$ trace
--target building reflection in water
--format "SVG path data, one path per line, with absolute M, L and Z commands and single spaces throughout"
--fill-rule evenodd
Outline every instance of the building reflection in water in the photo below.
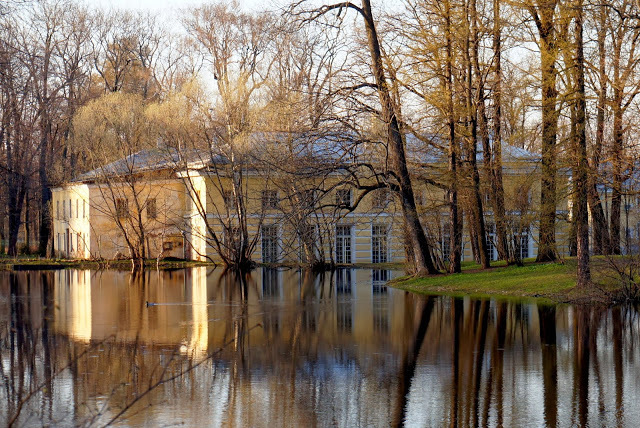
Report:
M 190 330 L 190 338 L 185 351 L 184 346 L 180 349 L 193 357 L 202 357 L 206 355 L 208 350 L 208 328 L 209 324 L 208 311 L 208 301 L 206 267 L 196 267 L 186 271 L 185 280 L 185 288 L 191 292 L 192 327 Z
M 18 425 L 104 425 L 116 417 L 130 425 L 173 425 L 289 426 L 294 425 L 385 426 L 403 424 L 425 426 L 638 426 L 640 390 L 636 387 L 640 365 L 640 349 L 632 345 L 640 338 L 640 318 L 634 307 L 606 309 L 597 307 L 539 306 L 529 303 L 419 296 L 385 286 L 395 271 L 346 269 L 320 275 L 290 270 L 260 269 L 242 277 L 203 267 L 185 270 L 145 272 L 134 276 L 127 272 L 62 271 L 0 274 L 0 415 L 8 415 L 4 425 L 19 411 Z

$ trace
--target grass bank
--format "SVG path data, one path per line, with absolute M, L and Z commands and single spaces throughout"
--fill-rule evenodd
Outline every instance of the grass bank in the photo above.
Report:
M 401 277 L 390 283 L 394 287 L 422 294 L 439 294 L 480 297 L 498 297 L 512 299 L 535 299 L 542 302 L 557 303 L 586 303 L 611 304 L 619 300 L 620 294 L 615 279 L 610 273 L 607 260 L 600 258 L 593 258 L 592 263 L 593 285 L 586 289 L 576 289 L 576 261 L 572 257 L 561 263 L 536 263 L 532 260 L 526 260 L 524 266 L 507 266 L 503 263 L 497 263 L 487 270 L 481 270 L 477 264 L 466 263 L 463 267 L 463 272 L 459 274 L 447 274 L 424 277 Z
M 0 270 L 45 270 L 68 269 L 100 269 L 131 270 L 132 264 L 131 260 L 84 260 L 62 259 L 51 259 L 27 256 L 10 257 L 6 256 L 0 256 Z M 174 269 L 199 266 L 214 266 L 214 263 L 167 259 L 160 260 L 158 264 L 157 259 L 149 259 L 145 261 L 145 268 Z

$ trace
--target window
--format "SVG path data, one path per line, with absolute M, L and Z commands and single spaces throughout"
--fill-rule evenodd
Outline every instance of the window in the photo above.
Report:
M 277 225 L 261 225 L 262 251 L 262 263 L 278 263 L 278 236 Z
M 497 252 L 495 246 L 496 230 L 495 223 L 491 223 L 487 222 L 486 225 L 486 243 L 489 260 L 493 261 L 497 259 Z
M 523 232 L 522 234 L 518 234 L 514 235 L 514 247 L 516 255 L 522 260 L 529 257 L 529 236 L 527 232 Z
M 300 197 L 300 202 L 304 209 L 305 208 L 313 208 L 313 207 L 315 203 L 315 191 L 313 190 L 305 190 L 301 192 Z
M 388 229 L 386 225 L 372 225 L 372 263 L 388 263 Z
M 82 253 L 83 244 L 82 237 L 81 233 L 77 233 L 77 249 L 78 253 Z
M 278 206 L 278 202 L 277 191 L 273 190 L 263 190 L 262 193 L 262 199 L 261 197 L 262 207 L 263 211 L 266 210 L 276 209 Z
M 83 200 L 83 218 L 86 218 L 86 200 Z
M 66 201 L 62 201 L 63 210 L 62 213 L 63 218 L 65 221 L 67 217 L 66 214 Z
M 450 257 L 451 239 L 450 230 L 450 226 L 447 220 L 442 224 L 440 240 L 440 245 L 442 257 L 443 262 L 449 261 Z
M 336 263 L 344 264 L 345 263 L 352 263 L 352 246 L 351 231 L 352 227 L 348 225 L 336 225 Z
M 72 201 L 73 200 L 69 199 L 69 219 L 73 218 L 72 207 Z
M 336 194 L 336 204 L 340 206 L 350 206 L 351 204 L 351 190 L 349 189 L 337 189 Z
M 60 201 L 56 201 L 56 219 L 60 219 Z
M 117 218 L 121 219 L 127 217 L 129 212 L 128 207 L 128 200 L 125 198 L 120 198 L 116 199 L 116 214 Z
M 382 209 L 386 207 L 389 202 L 389 192 L 387 188 L 382 188 L 373 192 L 372 208 L 377 209 Z
M 79 218 L 79 199 L 76 199 L 76 218 Z
M 157 213 L 156 198 L 149 198 L 147 201 L 146 210 L 148 219 L 156 219 L 157 217 Z

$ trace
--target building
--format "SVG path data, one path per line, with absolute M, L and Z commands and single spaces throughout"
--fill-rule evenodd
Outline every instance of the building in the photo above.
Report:
M 297 263 L 313 252 L 319 259 L 340 264 L 401 262 L 405 260 L 404 237 L 399 203 L 387 189 L 377 189 L 366 193 L 351 185 L 339 168 L 323 172 L 320 167 L 299 176 L 281 175 L 266 167 L 245 166 L 241 168 L 241 187 L 233 185 L 239 174 L 224 156 L 204 159 L 194 151 L 186 155 L 168 147 L 155 147 L 137 153 L 81 175 L 74 180 L 53 190 L 54 250 L 60 257 L 86 259 L 110 259 L 131 257 L 132 241 L 149 258 L 175 257 L 196 260 L 221 260 L 220 253 L 233 246 L 240 238 L 239 229 L 244 226 L 253 261 L 268 263 Z M 513 248 L 521 258 L 534 257 L 537 252 L 536 207 L 539 201 L 539 158 L 530 152 L 504 144 L 503 155 L 506 208 Z M 423 179 L 420 174 L 445 174 L 446 164 L 435 156 L 423 155 L 412 160 L 416 174 L 414 182 L 417 205 L 424 218 L 436 257 L 446 261 L 449 253 L 448 214 L 444 190 Z M 566 240 L 569 208 L 566 200 L 560 200 L 558 207 L 558 248 L 563 254 L 568 251 Z M 491 259 L 497 259 L 492 214 L 487 206 L 484 211 Z M 470 260 L 472 256 L 469 233 L 463 237 L 463 259 Z M 360 201 L 353 210 L 340 209 L 356 201 Z M 242 202 L 241 210 L 237 210 L 239 198 Z M 462 188 L 461 197 L 464 204 L 465 193 Z

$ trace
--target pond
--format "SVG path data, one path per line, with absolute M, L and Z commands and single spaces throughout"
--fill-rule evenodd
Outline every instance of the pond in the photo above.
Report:
M 396 426 L 640 426 L 640 317 L 635 307 L 610 308 L 538 305 L 526 302 L 415 295 L 385 286 L 386 281 L 401 273 L 387 270 L 345 269 L 319 276 L 293 270 L 259 269 L 246 276 L 223 275 L 220 269 L 199 267 L 172 271 L 148 271 L 134 276 L 128 272 L 79 270 L 0 272 L 0 425 L 31 426 L 101 426 L 108 424 L 131 426 Z

